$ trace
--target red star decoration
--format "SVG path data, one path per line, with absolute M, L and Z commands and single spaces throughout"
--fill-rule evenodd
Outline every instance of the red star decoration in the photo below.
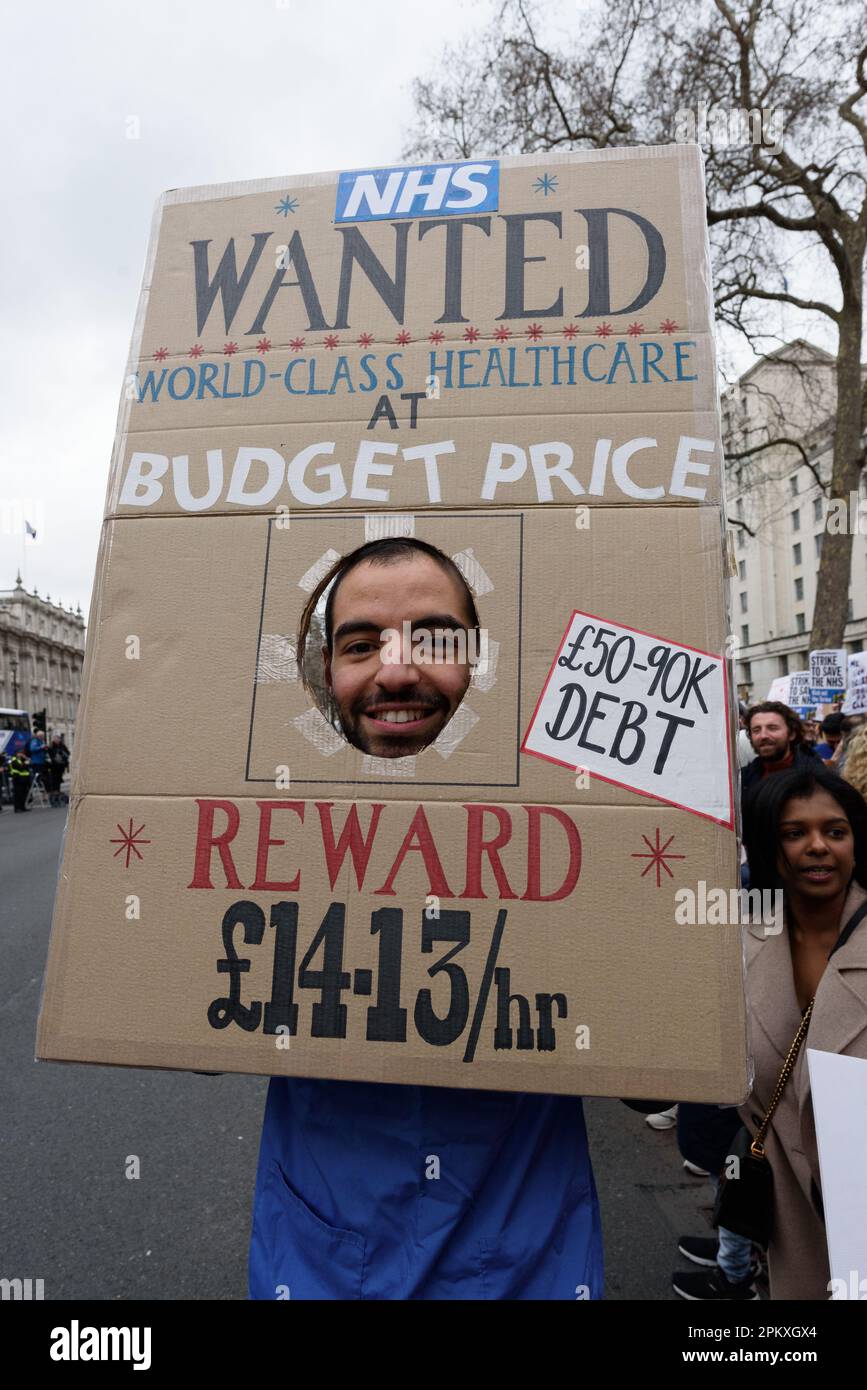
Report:
M 471 326 L 464 331 L 463 338 L 465 341 L 474 342 L 478 339 L 480 335 L 479 330 Z
M 194 344 L 189 351 L 188 355 L 193 358 L 199 358 L 203 353 L 203 348 L 198 344 Z
M 166 359 L 168 355 L 168 349 L 164 347 L 160 347 L 155 351 L 154 356 L 155 360 L 162 361 Z
M 373 335 L 365 332 L 360 335 L 357 341 L 358 345 L 365 349 L 373 343 Z
M 613 331 L 611 325 L 606 322 L 599 325 L 596 331 L 596 335 L 605 338 L 611 335 Z
M 666 334 L 671 334 L 677 330 L 677 323 L 670 319 L 665 319 L 660 325 L 659 331 Z
M 124 830 L 121 825 L 117 823 L 117 828 L 120 833 L 120 839 L 114 837 L 108 842 L 118 844 L 119 848 L 114 853 L 113 857 L 117 857 L 125 851 L 126 855 L 125 869 L 129 867 L 131 853 L 134 853 L 139 860 L 143 860 L 143 855 L 138 851 L 137 844 L 148 844 L 152 841 L 139 839 L 141 832 L 144 828 L 144 824 L 133 831 L 133 822 L 130 817 L 128 830 Z
M 627 334 L 631 336 L 638 336 L 645 332 L 643 323 L 634 322 L 628 326 Z
M 540 325 L 534 323 L 527 329 L 527 337 L 535 341 L 541 338 L 543 330 Z
M 579 330 L 577 326 L 571 323 L 563 327 L 563 336 L 571 340 L 576 336 Z
M 403 330 L 397 334 L 395 341 L 401 345 L 407 345 L 412 341 L 409 332 L 405 330 Z
M 230 341 L 225 344 L 223 351 L 224 355 L 231 355 L 237 352 L 238 348 L 236 343 Z
M 439 330 L 433 330 L 429 336 L 429 341 L 434 344 L 439 344 L 443 342 L 445 334 Z
M 506 342 L 512 335 L 512 331 L 507 325 L 500 325 L 493 334 L 494 339 L 499 342 Z
M 294 351 L 302 351 L 305 345 L 305 339 L 302 337 L 297 337 L 290 340 L 290 348 Z
M 256 346 L 258 352 L 263 354 L 271 349 L 272 346 L 271 341 L 266 338 L 261 338 Z
M 328 350 L 332 350 L 339 345 L 339 336 L 332 334 L 328 334 L 324 340 L 324 345 Z
M 680 854 L 667 853 L 668 847 L 674 839 L 674 835 L 669 836 L 664 845 L 660 845 L 660 831 L 657 826 L 655 833 L 656 842 L 655 847 L 648 838 L 642 834 L 642 839 L 648 847 L 649 853 L 640 852 L 631 854 L 631 857 L 646 858 L 650 861 L 641 874 L 643 878 L 655 866 L 657 887 L 661 887 L 661 869 L 665 870 L 669 877 L 674 877 L 665 859 L 676 859 L 683 860 L 687 856 Z

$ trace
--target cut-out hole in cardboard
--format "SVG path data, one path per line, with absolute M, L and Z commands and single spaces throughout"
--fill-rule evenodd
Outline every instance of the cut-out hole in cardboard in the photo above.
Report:
M 348 743 L 370 757 L 392 759 L 414 756 L 439 738 L 462 703 L 473 674 L 486 660 L 486 634 L 481 630 L 473 592 L 455 562 L 435 546 L 413 537 L 391 537 L 369 542 L 336 560 L 312 591 L 301 618 L 297 647 L 302 679 L 321 712 Z

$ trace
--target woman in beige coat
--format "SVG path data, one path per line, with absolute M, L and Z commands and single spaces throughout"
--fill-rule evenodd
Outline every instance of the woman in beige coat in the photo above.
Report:
M 867 901 L 867 803 L 857 790 L 828 770 L 780 773 L 765 779 L 747 809 L 745 834 L 752 889 L 783 889 L 783 906 L 771 928 L 757 922 L 747 927 L 746 948 L 751 1047 L 756 1069 L 754 1089 L 740 1113 L 752 1135 L 760 1124 L 807 1006 L 815 999 L 807 1035 L 772 1120 L 764 1145 L 773 1173 L 774 1222 L 768 1252 L 771 1298 L 776 1299 L 828 1299 L 830 1279 L 815 1128 L 809 1083 L 807 1047 L 867 1059 L 867 914 L 857 912 Z

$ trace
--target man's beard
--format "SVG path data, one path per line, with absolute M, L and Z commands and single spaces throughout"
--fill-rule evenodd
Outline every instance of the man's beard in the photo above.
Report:
M 775 762 L 784 760 L 792 750 L 792 745 L 788 743 L 782 746 L 774 746 L 772 751 L 765 750 L 759 754 L 763 761 Z
M 410 692 L 401 692 L 387 698 L 361 700 L 348 711 L 340 709 L 339 714 L 342 732 L 350 744 L 368 755 L 394 758 L 411 756 L 421 751 L 436 739 L 451 717 L 450 706 L 447 698 L 432 692 L 421 697 L 414 687 Z M 375 717 L 379 707 L 401 703 L 423 709 L 427 713 L 442 712 L 443 721 L 430 732 L 422 734 L 415 732 L 402 736 L 396 733 L 388 735 L 367 729 L 362 715 L 369 713 Z

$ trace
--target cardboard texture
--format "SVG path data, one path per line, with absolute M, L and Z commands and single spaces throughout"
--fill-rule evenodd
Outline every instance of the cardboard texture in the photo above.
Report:
M 680 146 L 303 177 L 166 193 L 157 208 L 112 462 L 90 624 L 70 811 L 37 1039 L 39 1058 L 499 1089 L 738 1102 L 748 1090 L 740 925 L 678 925 L 676 891 L 737 887 L 722 471 L 701 166 L 697 147 Z M 316 684 L 318 637 L 306 684 L 299 673 L 299 626 L 306 604 L 335 561 L 368 541 L 410 536 L 453 558 L 476 603 L 482 646 L 467 663 L 468 689 L 432 743 L 394 757 L 395 742 L 350 744 Z M 375 568 L 395 624 L 412 597 L 405 561 Z

